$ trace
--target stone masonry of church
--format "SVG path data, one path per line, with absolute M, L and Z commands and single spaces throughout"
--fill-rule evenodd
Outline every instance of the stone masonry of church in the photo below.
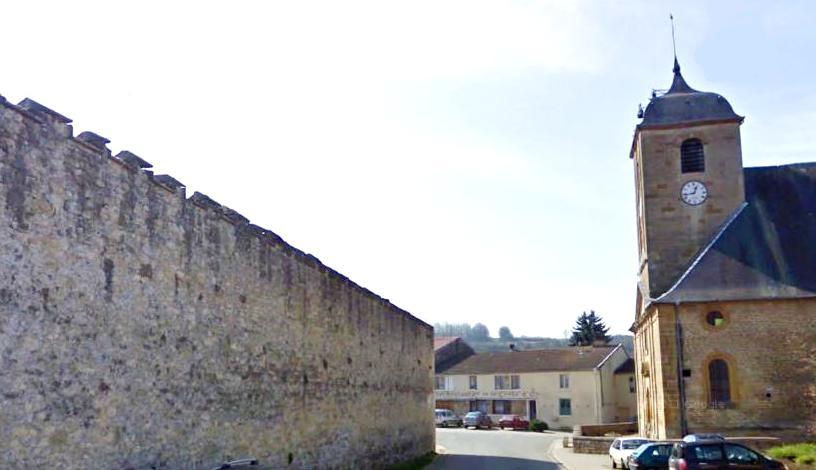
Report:
M 714 432 L 729 436 L 774 436 L 793 441 L 816 437 L 816 242 L 816 164 L 800 164 L 775 167 L 743 168 L 740 129 L 743 117 L 737 115 L 723 96 L 694 90 L 686 84 L 675 61 L 674 81 L 667 93 L 654 95 L 635 131 L 631 155 L 635 168 L 640 264 L 634 332 L 640 433 L 652 438 L 676 438 L 693 432 Z M 706 165 L 703 170 L 683 172 L 683 144 L 700 142 Z M 690 181 L 700 182 L 708 190 L 703 202 L 684 202 L 682 192 Z

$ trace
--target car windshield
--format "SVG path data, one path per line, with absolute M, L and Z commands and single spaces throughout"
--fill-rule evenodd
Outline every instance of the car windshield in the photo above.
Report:
M 481 412 L 470 412 L 465 416 L 470 417 L 478 417 L 480 413 Z
M 642 445 L 643 444 L 648 442 L 649 441 L 641 440 L 626 440 L 622 442 L 622 448 L 628 450 L 632 449 L 636 449 Z

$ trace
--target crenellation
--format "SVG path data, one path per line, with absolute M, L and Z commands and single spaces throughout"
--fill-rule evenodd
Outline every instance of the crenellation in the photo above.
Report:
M 244 225 L 249 223 L 249 219 L 246 218 L 236 211 L 225 206 L 220 206 L 219 213 L 225 218 L 234 225 Z
M 220 211 L 221 205 L 206 195 L 197 191 L 195 191 L 193 195 L 188 199 L 193 203 L 198 206 L 205 209 L 212 209 L 216 211 Z
M 55 121 L 62 124 L 68 124 L 72 123 L 72 119 L 68 118 L 29 98 L 26 98 L 16 105 L 21 108 L 39 117 L 42 117 L 50 121 Z
M 180 194 L 182 198 L 185 198 L 186 189 L 186 185 L 182 183 L 174 178 L 168 175 L 161 174 L 153 176 L 152 181 L 168 189 L 172 192 L 176 194 Z
M 148 169 L 154 166 L 140 157 L 127 150 L 123 150 L 116 154 L 115 158 L 125 163 L 129 167 L 136 170 L 144 169 Z

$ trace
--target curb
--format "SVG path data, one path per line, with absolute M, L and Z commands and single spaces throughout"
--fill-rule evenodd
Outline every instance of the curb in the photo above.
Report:
M 562 460 L 560 459 L 555 451 L 556 446 L 560 445 L 559 444 L 559 440 L 554 440 L 550 447 L 550 453 L 551 455 L 561 466 L 562 467 L 567 470 L 571 470 L 569 466 Z

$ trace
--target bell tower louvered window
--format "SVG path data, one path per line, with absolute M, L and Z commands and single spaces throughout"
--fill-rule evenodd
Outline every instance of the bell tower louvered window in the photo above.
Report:
M 699 139 L 687 139 L 681 145 L 681 173 L 705 172 L 705 161 L 703 145 Z

